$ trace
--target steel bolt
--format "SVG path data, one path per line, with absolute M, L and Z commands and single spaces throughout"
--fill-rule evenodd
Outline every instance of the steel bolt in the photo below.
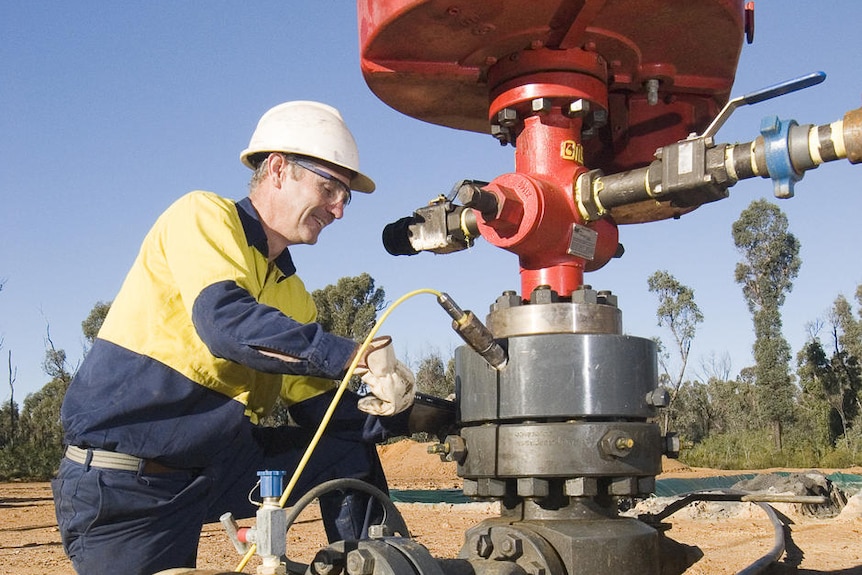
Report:
M 517 113 L 515 109 L 510 108 L 506 108 L 497 113 L 497 119 L 500 125 L 506 127 L 510 127 L 514 125 L 517 121 Z
M 510 130 L 506 127 L 502 126 L 498 124 L 491 124 L 491 135 L 499 141 L 500 145 L 505 146 L 510 142 L 511 138 L 511 134 Z
M 343 558 L 341 554 L 331 549 L 323 549 L 316 554 L 311 564 L 311 571 L 316 575 L 339 575 L 342 571 L 342 566 Z
M 532 561 L 526 566 L 525 570 L 528 575 L 546 575 L 546 571 L 545 567 L 536 561 Z
M 570 294 L 572 303 L 582 303 L 595 304 L 599 303 L 598 298 L 598 293 L 588 285 L 583 285 Z
M 517 483 L 517 492 L 519 496 L 526 497 L 546 497 L 549 492 L 549 486 L 548 481 L 540 478 L 518 478 Z
M 523 551 L 523 545 L 521 539 L 509 533 L 500 544 L 499 549 L 499 554 L 501 558 L 511 560 L 516 559 L 522 555 Z
M 592 122 L 592 127 L 597 129 L 602 128 L 606 126 L 608 122 L 608 114 L 607 110 L 601 108 L 594 110 Z
M 617 307 L 618 305 L 618 301 L 617 296 L 613 294 L 610 290 L 599 290 L 596 295 L 596 299 L 597 303 L 610 306 Z
M 508 290 L 503 292 L 501 296 L 498 297 L 492 307 L 492 309 L 505 309 L 522 305 L 522 301 L 519 294 L 516 291 Z
M 348 553 L 346 565 L 348 575 L 372 575 L 374 568 L 374 558 L 370 551 L 366 549 L 356 549 Z
M 616 448 L 620 450 L 631 450 L 634 446 L 634 440 L 630 438 L 618 438 L 615 444 Z
M 388 537 L 393 535 L 392 531 L 388 525 L 382 524 L 376 525 L 370 525 L 368 528 L 368 537 L 371 539 L 379 539 L 384 537 Z
M 488 558 L 491 554 L 494 547 L 491 538 L 489 534 L 482 534 L 477 537 L 476 546 L 475 550 L 477 555 L 482 558 Z
M 556 291 L 552 290 L 549 285 L 540 285 L 534 289 L 530 296 L 530 300 L 532 304 L 549 304 L 558 301 L 558 295 Z
M 646 82 L 645 87 L 646 87 L 648 104 L 652 107 L 658 103 L 658 91 L 660 83 L 658 79 L 651 79 Z
M 441 460 L 452 462 L 461 463 L 465 460 L 467 453 L 467 446 L 465 441 L 460 435 L 449 435 L 445 438 L 444 443 L 446 450 L 446 454 L 441 456 Z
M 638 486 L 637 488 L 639 494 L 649 494 L 654 492 L 656 488 L 656 484 L 655 477 L 640 477 L 637 481 Z
M 571 497 L 578 497 L 595 496 L 598 492 L 598 483 L 596 478 L 580 477 L 566 480 L 564 486 L 564 493 Z
M 670 458 L 678 458 L 680 453 L 681 445 L 680 438 L 676 433 L 668 432 L 664 438 L 664 454 Z
M 602 452 L 609 456 L 621 458 L 629 455 L 635 445 L 635 441 L 629 435 L 622 431 L 618 430 L 611 430 L 601 439 L 600 446 Z
M 638 490 L 638 478 L 630 477 L 613 478 L 608 490 L 609 494 L 613 496 L 628 496 L 635 495 Z
M 654 390 L 653 390 L 646 395 L 646 403 L 651 406 L 664 408 L 668 406 L 670 402 L 670 395 L 666 389 L 660 387 Z
M 534 113 L 546 113 L 550 111 L 552 106 L 552 101 L 548 98 L 538 98 L 531 101 L 531 108 Z
M 586 115 L 590 110 L 590 101 L 583 99 L 578 99 L 571 103 L 566 110 L 567 115 L 571 117 L 575 117 L 582 116 Z

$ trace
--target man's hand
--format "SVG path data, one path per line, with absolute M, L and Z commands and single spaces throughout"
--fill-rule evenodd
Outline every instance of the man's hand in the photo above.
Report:
M 365 355 L 361 359 L 355 373 L 360 376 L 371 393 L 359 399 L 358 404 L 359 409 L 372 415 L 389 416 L 399 413 L 410 407 L 414 400 L 415 378 L 412 372 L 401 362 L 396 359 L 390 336 L 372 340 Z

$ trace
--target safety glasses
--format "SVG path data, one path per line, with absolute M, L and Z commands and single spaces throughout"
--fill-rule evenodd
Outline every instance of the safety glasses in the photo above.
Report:
M 349 204 L 352 196 L 350 189 L 345 183 L 333 175 L 323 170 L 311 162 L 292 156 L 286 156 L 287 160 L 316 175 L 325 180 L 325 183 L 317 188 L 329 205 L 335 205 L 339 203 L 345 206 Z

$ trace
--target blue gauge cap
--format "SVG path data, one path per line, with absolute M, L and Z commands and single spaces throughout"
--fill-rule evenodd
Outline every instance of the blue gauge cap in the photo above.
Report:
M 286 474 L 286 472 L 282 470 L 265 470 L 263 471 L 258 471 L 257 474 L 260 478 L 260 493 L 263 498 L 272 497 L 280 497 L 282 493 L 282 479 Z

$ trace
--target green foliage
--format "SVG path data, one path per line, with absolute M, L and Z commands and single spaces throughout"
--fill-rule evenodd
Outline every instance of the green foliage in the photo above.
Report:
M 56 470 L 62 455 L 63 432 L 60 420 L 60 408 L 71 378 L 69 371 L 61 371 L 61 377 L 55 377 L 38 391 L 26 397 L 14 431 L 0 450 L 0 480 L 17 479 L 31 479 L 42 480 L 50 478 Z M 48 350 L 45 364 L 57 368 L 56 359 L 66 355 L 57 353 L 57 350 Z
M 45 480 L 54 474 L 62 456 L 63 444 L 63 431 L 60 421 L 60 410 L 64 396 L 73 376 L 73 370 L 68 367 L 66 352 L 54 346 L 49 334 L 46 338 L 46 351 L 42 367 L 51 380 L 37 392 L 28 395 L 24 400 L 20 413 L 16 413 L 17 405 L 6 404 L 0 412 L 3 421 L 15 421 L 15 425 L 6 426 L 0 425 L 3 435 L 0 445 L 0 480 L 17 479 Z
M 674 340 L 679 358 L 680 366 L 675 376 L 671 375 L 666 359 L 668 355 L 661 353 L 662 347 L 659 341 L 659 360 L 664 372 L 670 398 L 670 409 L 666 410 L 662 423 L 662 431 L 664 432 L 671 428 L 673 415 L 681 415 L 673 407 L 683 382 L 691 345 L 696 333 L 697 325 L 703 321 L 703 315 L 694 300 L 694 291 L 689 287 L 682 284 L 667 271 L 657 271 L 648 278 L 649 291 L 658 295 L 659 303 L 656 313 L 659 326 L 668 328 Z
M 847 300 L 840 295 L 836 300 L 830 313 L 832 354 L 828 354 L 819 338 L 814 333 L 797 356 L 798 370 L 802 391 L 800 403 L 809 419 L 815 423 L 815 431 L 824 443 L 834 447 L 840 438 L 847 438 L 855 421 L 861 428 L 860 415 L 860 395 L 862 391 L 862 369 L 859 356 L 850 350 L 862 350 L 862 338 L 858 329 L 859 323 L 852 316 L 852 311 Z
M 733 431 L 747 431 L 756 430 L 761 427 L 756 416 L 756 399 L 754 385 L 743 378 L 728 380 L 712 377 L 707 383 L 695 382 L 687 382 L 681 387 L 676 405 L 671 406 L 674 425 L 671 429 L 679 434 L 686 444 L 698 443 L 713 435 L 727 433 Z
M 88 343 L 92 344 L 97 336 L 100 329 L 110 309 L 111 302 L 105 302 L 99 301 L 94 306 L 85 320 L 81 324 L 83 333 Z
M 54 476 L 61 460 L 63 449 L 61 445 L 35 445 L 30 442 L 18 445 L 7 445 L 0 449 L 0 480 L 20 479 L 45 481 Z
M 686 382 L 679 388 L 676 400 L 667 409 L 670 422 L 670 430 L 675 431 L 686 444 L 702 442 L 709 434 L 710 429 L 714 424 L 714 409 L 710 402 L 706 385 L 696 382 Z
M 793 384 L 790 374 L 790 348 L 783 336 L 780 309 L 788 292 L 792 290 L 792 281 L 798 274 L 801 263 L 799 256 L 800 245 L 795 236 L 789 232 L 787 218 L 776 205 L 761 199 L 751 203 L 732 227 L 733 241 L 743 258 L 736 266 L 735 281 L 740 284 L 749 309 L 753 316 L 755 335 L 754 353 L 755 363 L 754 372 L 758 393 L 758 408 L 763 418 L 774 426 L 776 447 L 781 448 L 781 428 L 793 419 Z
M 862 459 L 862 442 L 859 437 L 853 442 L 833 448 L 820 443 L 813 437 L 806 434 L 804 428 L 789 427 L 786 431 L 784 444 L 780 450 L 775 447 L 769 430 L 743 431 L 713 434 L 700 443 L 682 452 L 680 460 L 690 466 L 705 467 L 720 469 L 751 470 L 784 467 L 806 468 L 813 467 L 828 467 L 837 468 L 858 465 Z
M 734 244 L 743 257 L 743 261 L 738 263 L 735 272 L 735 280 L 743 286 L 743 294 L 752 312 L 765 307 L 780 307 L 784 302 L 786 293 L 792 290 L 792 281 L 798 274 L 801 263 L 799 256 L 800 244 L 796 237 L 790 232 L 786 215 L 775 205 L 763 199 L 753 201 L 732 226 Z
M 19 405 L 15 402 L 11 400 L 3 403 L 0 407 L 0 449 L 9 445 L 13 445 L 16 440 L 19 415 Z
M 318 322 L 329 332 L 359 341 L 365 338 L 375 324 L 378 312 L 382 310 L 385 304 L 385 291 L 381 288 L 376 288 L 373 278 L 367 273 L 363 273 L 358 276 L 340 278 L 335 285 L 329 285 L 322 289 L 313 291 L 312 295 L 318 310 Z
M 423 358 L 416 373 L 416 385 L 418 391 L 431 395 L 444 398 L 455 392 L 454 365 L 454 359 L 450 359 L 448 367 L 444 369 L 443 361 L 438 353 L 433 353 Z

